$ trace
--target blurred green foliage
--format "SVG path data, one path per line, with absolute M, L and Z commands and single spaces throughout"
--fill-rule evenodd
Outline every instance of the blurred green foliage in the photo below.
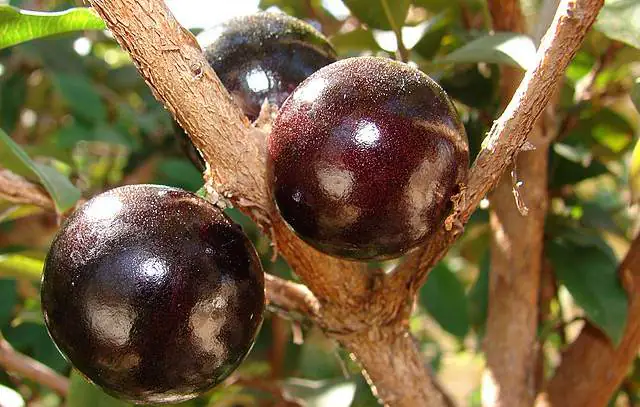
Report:
M 0 166 L 44 185 L 61 213 L 73 206 L 76 200 L 125 183 L 159 183 L 197 191 L 202 185 L 201 175 L 181 152 L 174 137 L 171 117 L 153 97 L 129 59 L 86 9 L 62 15 L 33 15 L 0 5 L 0 46 L 23 42 L 0 50 L 0 130 Z M 638 207 L 631 205 L 632 186 L 638 196 L 640 174 L 639 119 L 631 100 L 638 106 L 640 62 L 639 2 L 631 0 L 609 1 L 596 26 L 567 70 L 554 117 L 559 134 L 549 153 L 549 196 L 551 201 L 545 235 L 547 257 L 557 279 L 573 298 L 571 303 L 554 298 L 546 326 L 564 328 L 564 308 L 569 306 L 601 328 L 614 342 L 619 341 L 626 322 L 627 300 L 615 269 L 638 225 Z M 534 45 L 527 37 L 510 33 L 490 34 L 484 1 L 401 0 L 344 0 L 352 16 L 334 16 L 322 1 L 261 0 L 260 8 L 275 7 L 312 22 L 327 34 L 341 57 L 366 54 L 394 57 L 394 53 L 379 35 L 401 30 L 411 61 L 439 82 L 454 99 L 468 134 L 472 158 L 480 149 L 482 140 L 498 114 L 499 64 L 529 68 L 534 57 Z M 217 389 L 183 406 L 238 406 L 275 405 L 281 396 L 265 390 L 260 384 L 277 382 L 289 398 L 303 400 L 310 406 L 343 406 L 364 407 L 377 405 L 368 385 L 346 353 L 305 321 L 289 321 L 269 312 L 252 353 L 237 374 L 243 380 Z M 487 314 L 490 267 L 488 212 L 482 208 L 475 213 L 464 234 L 423 286 L 411 326 L 426 357 L 435 370 L 452 375 L 456 366 L 464 366 L 464 385 L 453 390 L 463 405 L 478 405 L 481 346 Z M 39 280 L 44 256 L 58 225 L 56 216 L 34 207 L 0 201 L 0 333 L 15 349 L 72 378 L 66 406 L 125 406 L 89 384 L 62 359 L 45 331 L 39 304 Z M 0 394 L 18 394 L 28 406 L 62 406 L 65 401 L 46 387 L 0 370 Z M 288 279 L 296 279 L 282 258 L 272 263 L 270 243 L 250 220 L 232 208 L 228 214 L 243 226 L 259 251 L 266 271 Z M 28 8 L 38 5 L 42 11 L 63 11 L 79 5 L 74 2 L 61 0 L 31 1 L 11 0 L 7 5 Z M 544 335 L 550 364 L 562 345 L 559 331 Z M 640 376 L 638 363 L 629 375 L 631 381 Z M 603 67 L 603 57 L 614 49 L 614 54 Z M 301 334 L 304 342 L 296 345 L 291 339 Z M 638 394 L 626 393 L 623 398 L 638 400 Z

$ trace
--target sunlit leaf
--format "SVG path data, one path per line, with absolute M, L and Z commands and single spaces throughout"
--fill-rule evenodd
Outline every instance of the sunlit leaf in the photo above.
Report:
M 547 253 L 553 264 L 555 273 L 560 281 L 571 294 L 578 305 L 583 308 L 589 320 L 597 326 L 616 344 L 620 342 L 626 325 L 628 309 L 628 299 L 619 279 L 616 261 L 611 251 L 603 240 L 592 236 L 588 239 L 557 238 L 547 246 Z
M 521 68 L 526 70 L 534 66 L 535 60 L 536 49 L 532 39 L 525 35 L 513 33 L 503 33 L 505 32 L 480 37 L 457 49 L 444 57 L 437 60 L 437 62 L 468 63 L 476 63 L 481 62 L 503 64 Z
M 37 259 L 23 255 L 13 253 L 15 254 L 0 254 L 0 276 L 7 276 L 25 278 L 35 281 L 39 281 L 40 279 L 43 268 L 43 260 Z
M 23 42 L 56 34 L 76 31 L 80 30 L 97 29 L 101 30 L 105 28 L 105 25 L 101 18 L 90 8 L 74 8 L 60 12 L 43 12 L 22 10 L 6 5 L 0 5 L 0 49 L 5 48 Z
M 420 40 L 416 43 L 412 49 L 418 53 L 423 58 L 428 60 L 434 57 L 440 48 L 443 37 L 447 33 L 451 19 L 451 12 L 443 12 L 430 19 L 426 24 Z
M 345 33 L 339 33 L 330 38 L 330 40 L 336 50 L 340 54 L 345 54 L 349 52 L 354 52 L 358 53 L 367 50 L 379 50 L 380 48 L 374 37 L 372 30 L 366 30 L 361 28 Z
M 426 282 L 420 292 L 420 302 L 443 329 L 460 338 L 464 338 L 468 332 L 469 322 L 467 303 L 467 298 L 463 286 L 453 272 L 445 265 L 445 264 L 441 263 L 430 272 Z
M 52 198 L 58 211 L 62 213 L 73 207 L 81 195 L 79 190 L 70 182 L 68 178 L 52 168 L 35 162 L 25 153 L 23 149 L 12 140 L 7 134 L 0 130 L 0 145 L 4 145 L 17 158 L 38 178 Z
M 598 16 L 595 27 L 609 38 L 623 42 L 629 45 L 640 49 L 640 2 L 637 0 L 606 0 L 604 6 Z

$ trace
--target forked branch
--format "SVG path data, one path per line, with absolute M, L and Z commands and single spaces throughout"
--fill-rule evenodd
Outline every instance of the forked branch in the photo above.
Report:
M 414 293 L 423 284 L 430 270 L 444 255 L 459 235 L 462 227 L 468 220 L 486 194 L 496 186 L 505 170 L 512 164 L 514 158 L 523 146 L 535 123 L 546 107 L 559 85 L 569 63 L 580 47 L 585 36 L 594 22 L 603 4 L 603 0 L 563 0 L 559 6 L 552 24 L 543 38 L 537 52 L 535 66 L 526 73 L 524 78 L 504 112 L 494 123 L 483 143 L 482 148 L 471 169 L 466 191 L 460 196 L 456 203 L 455 212 L 429 243 L 409 256 L 392 277 L 396 286 L 411 286 Z

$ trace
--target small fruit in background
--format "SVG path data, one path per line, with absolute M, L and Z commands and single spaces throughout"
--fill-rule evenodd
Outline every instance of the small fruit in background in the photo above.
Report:
M 332 255 L 357 260 L 379 260 L 397 257 L 426 240 L 441 224 L 451 207 L 450 199 L 466 180 L 469 165 L 468 142 L 463 126 L 452 103 L 441 87 L 425 74 L 403 63 L 377 57 L 357 57 L 339 61 L 318 71 L 300 85 L 281 108 L 268 141 L 269 182 L 276 205 L 287 224 L 304 240 L 319 250 Z
M 45 262 L 41 294 L 45 322 L 51 336 L 60 350 L 83 375 L 113 396 L 135 403 L 173 403 L 193 398 L 217 385 L 236 369 L 251 349 L 262 321 L 265 303 L 263 270 L 254 248 L 244 233 L 216 207 L 195 195 L 176 188 L 150 185 L 132 185 L 117 188 L 94 197 L 73 214 L 63 225 L 54 240 Z
M 207 60 L 235 101 L 250 121 L 256 120 L 265 99 L 277 107 L 281 106 L 292 91 L 305 79 L 320 68 L 336 61 L 336 53 L 326 38 L 310 24 L 285 14 L 265 12 L 261 12 L 252 15 L 237 17 L 204 31 L 198 35 L 198 40 L 205 53 Z M 199 153 L 183 130 L 176 125 L 176 135 L 183 150 L 200 171 L 205 170 L 204 161 Z
M 208 61 L 232 97 L 251 121 L 257 118 L 264 100 L 268 99 L 270 103 L 280 106 L 294 89 L 306 78 L 321 68 L 336 61 L 335 51 L 326 38 L 308 23 L 285 14 L 261 12 L 256 14 L 234 18 L 199 34 L 197 38 L 204 51 Z

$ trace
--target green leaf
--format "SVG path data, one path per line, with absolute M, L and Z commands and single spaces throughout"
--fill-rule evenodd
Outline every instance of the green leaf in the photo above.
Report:
M 469 322 L 467 300 L 464 288 L 456 276 L 446 265 L 441 262 L 431 271 L 426 282 L 420 292 L 420 302 L 439 324 L 445 330 L 461 339 L 465 337 L 468 332 L 469 326 Z
M 69 392 L 67 399 L 67 407 L 84 407 L 88 406 L 95 407 L 127 407 L 132 405 L 116 399 L 104 393 L 101 389 L 85 380 L 75 369 L 71 374 L 71 382 Z
M 444 57 L 435 61 L 438 62 L 467 63 L 476 63 L 481 62 L 503 64 L 521 68 L 526 70 L 534 66 L 535 60 L 536 48 L 531 38 L 525 35 L 513 33 L 502 32 L 491 35 L 488 34 L 478 38 L 455 50 Z
M 411 0 L 344 0 L 345 5 L 347 6 L 355 17 L 372 28 L 395 31 L 400 29 L 404 24 L 411 2 Z
M 17 284 L 15 279 L 10 279 L 0 278 L 0 329 L 10 323 L 14 313 L 15 306 L 18 301 Z
M 62 213 L 73 207 L 81 196 L 80 191 L 62 174 L 50 167 L 35 162 L 25 153 L 23 149 L 12 140 L 4 131 L 0 130 L 0 144 L 5 145 L 13 155 L 21 161 L 41 182 L 54 201 L 57 211 Z
M 631 157 L 629 175 L 629 184 L 631 191 L 632 201 L 636 203 L 640 202 L 640 137 L 634 147 Z
M 0 81 L 0 127 L 9 132 L 13 131 L 19 119 L 20 113 L 26 100 L 27 92 L 27 76 L 21 73 L 18 73 L 7 77 Z
M 43 268 L 43 264 L 42 260 L 33 258 L 19 254 L 0 254 L 0 276 L 7 276 L 25 278 L 35 281 L 39 281 L 40 280 Z
M 595 27 L 609 38 L 623 42 L 633 47 L 640 49 L 640 2 L 637 0 L 606 0 L 604 6 L 598 16 Z
M 359 53 L 363 51 L 375 51 L 380 50 L 380 47 L 376 41 L 371 30 L 367 30 L 361 28 L 345 33 L 338 33 L 329 39 L 339 55 L 343 55 L 350 52 Z
M 548 245 L 547 253 L 553 264 L 555 272 L 558 278 L 571 294 L 578 305 L 583 308 L 589 320 L 597 326 L 617 345 L 622 338 L 627 320 L 628 308 L 628 299 L 619 279 L 617 271 L 617 264 L 612 252 L 603 240 L 593 237 L 579 242 L 572 238 L 557 238 Z
M 640 77 L 639 77 L 637 78 L 636 78 L 633 86 L 630 93 L 631 98 L 635 106 L 637 111 L 640 113 Z
M 412 49 L 418 53 L 423 58 L 428 60 L 433 58 L 441 47 L 442 40 L 445 35 L 448 32 L 451 21 L 451 14 L 448 10 L 435 16 L 429 20 L 420 39 Z
M 499 71 L 496 65 L 489 65 L 489 69 L 481 72 L 480 68 L 478 64 L 470 65 L 457 66 L 438 81 L 449 96 L 471 107 L 486 109 L 489 106 L 496 101 L 499 77 Z
M 81 30 L 92 29 L 104 29 L 105 25 L 101 18 L 90 8 L 74 8 L 60 12 L 41 12 L 22 10 L 6 5 L 0 5 L 0 49 L 31 40 L 57 34 Z
M 59 92 L 72 112 L 77 116 L 89 122 L 96 122 L 98 123 L 106 121 L 106 109 L 103 102 L 94 85 L 85 76 L 58 73 L 53 76 L 53 82 L 56 88 Z
M 478 275 L 476 281 L 467 294 L 469 309 L 469 318 L 472 324 L 479 333 L 483 333 L 486 322 L 488 310 L 489 282 L 490 258 L 488 249 L 487 252 L 480 264 L 480 270 Z

